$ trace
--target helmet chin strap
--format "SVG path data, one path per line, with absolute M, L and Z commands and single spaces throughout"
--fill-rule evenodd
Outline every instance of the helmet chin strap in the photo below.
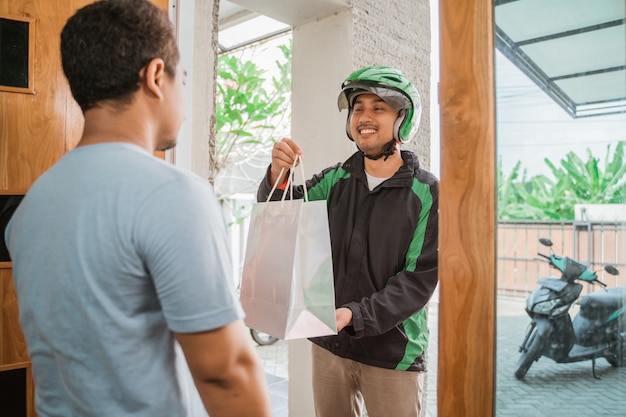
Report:
M 386 161 L 389 157 L 395 153 L 396 149 L 396 141 L 397 140 L 393 139 L 384 145 L 383 150 L 381 153 L 372 156 L 364 152 L 357 146 L 357 149 L 367 158 L 371 160 L 377 160 L 384 156 L 384 161 Z

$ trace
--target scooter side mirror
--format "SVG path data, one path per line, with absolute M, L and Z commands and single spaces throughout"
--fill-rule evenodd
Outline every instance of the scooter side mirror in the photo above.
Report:
M 553 244 L 551 240 L 547 238 L 540 238 L 539 241 L 542 245 L 549 247 L 551 247 Z
M 604 270 L 608 273 L 612 275 L 619 275 L 619 272 L 617 268 L 612 265 L 605 265 L 604 268 Z

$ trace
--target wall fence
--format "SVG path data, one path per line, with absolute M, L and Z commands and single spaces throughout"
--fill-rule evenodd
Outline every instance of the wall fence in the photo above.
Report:
M 537 287 L 536 283 L 539 278 L 550 276 L 560 277 L 560 272 L 552 268 L 544 261 L 539 261 L 538 252 L 549 254 L 551 250 L 539 243 L 539 238 L 549 238 L 553 243 L 552 249 L 556 254 L 570 257 L 587 264 L 598 273 L 598 278 L 610 287 L 615 286 L 626 285 L 626 222 L 592 222 L 588 221 L 556 222 L 514 221 L 516 222 L 499 222 L 497 229 L 497 295 L 525 297 Z M 607 264 L 615 265 L 620 271 L 620 275 L 614 276 L 604 272 L 603 267 Z M 598 290 L 597 286 L 589 286 L 588 291 Z

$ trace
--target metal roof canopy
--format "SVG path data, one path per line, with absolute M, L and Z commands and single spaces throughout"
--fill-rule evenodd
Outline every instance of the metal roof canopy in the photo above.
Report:
M 566 111 L 573 118 L 622 113 L 626 113 L 626 0 L 495 0 L 496 47 Z

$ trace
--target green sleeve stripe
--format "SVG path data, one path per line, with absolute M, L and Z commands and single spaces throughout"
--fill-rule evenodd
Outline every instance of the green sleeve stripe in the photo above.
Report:
M 425 238 L 425 234 L 428 223 L 428 219 L 433 202 L 433 200 L 429 185 L 420 182 L 416 179 L 413 179 L 412 189 L 422 203 L 418 225 L 414 232 L 414 234 L 405 259 L 405 270 L 412 272 L 415 270 L 418 257 L 421 254 Z
M 402 359 L 396 367 L 396 370 L 407 370 L 423 352 L 425 352 L 428 346 L 429 330 L 428 331 L 427 320 L 426 307 L 425 307 L 402 323 L 408 338 L 408 342 L 405 349 L 405 353 Z
M 342 168 L 340 167 L 327 172 L 324 175 L 321 180 L 312 186 L 308 191 L 308 197 L 310 201 L 323 200 L 327 200 L 334 185 L 341 179 L 350 177 L 350 174 Z
M 407 370 L 421 354 L 426 351 L 428 345 L 429 329 L 428 331 L 426 308 L 424 308 L 403 322 L 403 326 L 408 338 L 408 341 L 403 358 L 396 367 L 397 370 Z M 416 179 L 413 179 L 412 189 L 422 203 L 418 225 L 415 231 L 405 259 L 405 270 L 413 272 L 416 268 L 417 260 L 421 254 L 425 238 L 425 234 L 428 223 L 430 212 L 432 208 L 433 200 L 429 185 L 420 182 Z

